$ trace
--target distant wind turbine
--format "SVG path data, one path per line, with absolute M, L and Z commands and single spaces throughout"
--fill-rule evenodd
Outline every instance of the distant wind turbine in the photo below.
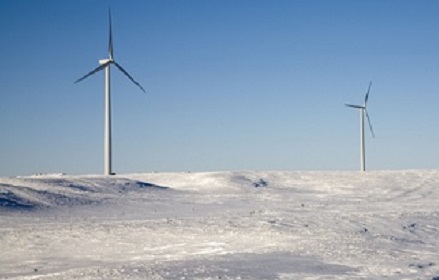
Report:
M 360 146 L 361 162 L 361 171 L 365 171 L 366 170 L 365 157 L 365 143 L 364 122 L 364 116 L 366 115 L 369 126 L 370 132 L 371 130 L 372 137 L 375 137 L 370 119 L 367 109 L 367 105 L 371 86 L 373 82 L 370 82 L 365 98 L 364 103 L 364 105 L 359 105 L 345 104 L 345 106 L 357 109 L 359 109 L 360 113 L 360 142 L 361 148 Z
M 109 38 L 108 51 L 109 57 L 106 59 L 99 60 L 100 66 L 95 69 L 79 79 L 74 82 L 77 83 L 102 70 L 105 69 L 105 98 L 104 131 L 104 175 L 113 175 L 112 168 L 112 164 L 111 131 L 111 114 L 110 91 L 110 65 L 113 64 L 126 76 L 137 86 L 144 92 L 145 92 L 144 88 L 130 76 L 126 70 L 119 64 L 114 60 L 113 50 L 112 31 L 111 12 L 109 9 Z

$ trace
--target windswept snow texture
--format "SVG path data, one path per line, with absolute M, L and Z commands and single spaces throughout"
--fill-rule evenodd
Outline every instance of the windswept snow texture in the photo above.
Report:
M 0 178 L 0 279 L 306 279 L 439 279 L 439 170 L 425 171 L 369 172 L 363 174 L 356 172 L 228 172 L 206 173 L 157 173 L 121 175 L 109 177 L 97 176 L 65 176 L 67 175 Z

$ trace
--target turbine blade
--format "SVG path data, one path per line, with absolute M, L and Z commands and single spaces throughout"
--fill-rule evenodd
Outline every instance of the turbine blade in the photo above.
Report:
M 375 138 L 375 136 L 372 125 L 370 119 L 369 115 L 366 109 L 365 111 L 368 122 L 371 133 L 373 138 Z
M 106 67 L 109 63 L 109 62 L 106 63 L 101 65 L 90 72 L 82 77 L 75 81 L 75 83 L 77 83 L 96 73 L 97 72 L 98 72 Z
M 370 81 L 367 93 L 366 93 L 364 105 L 366 107 L 368 101 L 370 90 L 372 83 L 372 81 Z
M 112 61 L 113 57 L 113 48 L 112 31 L 112 25 L 111 14 L 111 10 L 109 6 L 109 43 L 108 47 L 109 57 Z
M 358 109 L 365 109 L 365 107 L 364 106 L 356 105 L 349 104 L 345 104 L 345 106 Z
M 146 93 L 145 89 L 129 75 L 129 74 L 122 66 L 117 63 L 118 62 L 113 61 L 113 62 L 118 69 L 123 73 L 136 85 L 144 92 Z

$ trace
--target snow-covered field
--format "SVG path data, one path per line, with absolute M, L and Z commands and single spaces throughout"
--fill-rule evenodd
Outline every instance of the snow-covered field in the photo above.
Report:
M 156 173 L 120 175 L 111 177 L 51 175 L 27 177 L 0 178 L 0 279 L 396 279 L 439 279 L 439 170 L 430 171 L 360 172 L 242 172 L 192 173 Z

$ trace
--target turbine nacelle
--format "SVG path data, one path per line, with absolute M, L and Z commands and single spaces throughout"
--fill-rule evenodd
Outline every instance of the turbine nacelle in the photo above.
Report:
M 105 65 L 110 63 L 113 62 L 113 59 L 103 59 L 99 60 L 99 62 L 100 65 Z
M 357 105 L 349 104 L 345 104 L 346 107 L 349 107 L 357 109 L 364 109 L 365 111 L 366 107 L 365 106 Z

